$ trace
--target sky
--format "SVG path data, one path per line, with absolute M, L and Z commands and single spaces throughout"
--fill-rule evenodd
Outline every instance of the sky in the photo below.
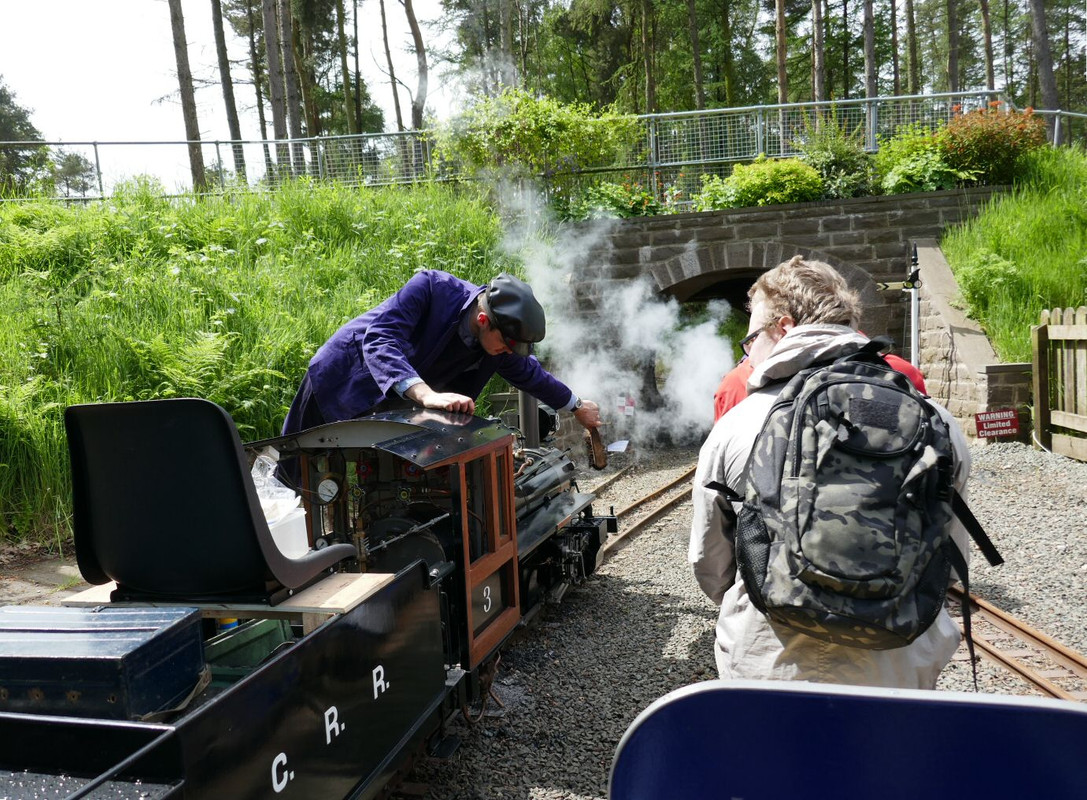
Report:
M 29 110 L 31 120 L 45 141 L 71 143 L 70 149 L 94 153 L 71 142 L 177 142 L 185 138 L 167 0 L 0 0 L 0 75 L 18 105 Z M 195 80 L 201 140 L 230 139 L 223 107 L 208 0 L 183 0 L 190 66 Z M 395 125 L 391 91 L 381 65 L 385 64 L 377 0 L 359 2 L 360 70 L 374 100 L 385 110 L 387 130 Z M 127 173 L 167 171 L 166 178 L 176 173 L 182 181 L 189 175 L 184 148 L 144 147 L 100 148 L 104 171 L 114 172 L 120 158 Z M 415 59 L 401 5 L 395 0 L 385 2 L 398 78 L 415 88 Z M 248 79 L 248 71 L 237 66 L 232 69 L 243 139 L 260 139 L 252 85 L 239 85 L 239 79 Z M 432 68 L 428 105 L 441 119 L 448 116 L 454 92 Z M 428 47 L 439 36 L 430 24 L 439 18 L 440 0 L 414 0 Z M 246 58 L 248 43 L 233 36 L 227 24 L 228 52 L 233 63 Z M 401 91 L 401 106 L 408 115 L 411 100 Z

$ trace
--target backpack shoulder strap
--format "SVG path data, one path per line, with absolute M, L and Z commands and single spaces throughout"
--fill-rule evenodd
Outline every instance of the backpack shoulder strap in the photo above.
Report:
M 705 484 L 705 488 L 718 492 L 723 495 L 726 499 L 732 502 L 741 502 L 745 499 L 731 488 L 722 482 L 716 481 L 710 481 Z
M 997 566 L 1004 563 L 1004 560 L 987 534 L 968 506 L 965 500 L 957 490 L 953 490 L 952 505 L 953 510 L 991 566 Z

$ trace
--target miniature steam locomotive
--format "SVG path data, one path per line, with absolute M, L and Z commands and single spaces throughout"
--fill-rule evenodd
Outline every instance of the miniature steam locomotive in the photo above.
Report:
M 441 753 L 452 741 L 444 733 L 451 715 L 484 703 L 502 643 L 546 602 L 592 573 L 615 516 L 593 514 L 593 496 L 577 491 L 574 464 L 566 453 L 547 446 L 520 446 L 516 432 L 496 420 L 415 409 L 378 413 L 244 446 L 227 413 L 207 401 L 184 399 L 71 407 L 65 416 L 72 459 L 74 527 L 79 568 L 92 587 L 56 607 L 6 606 L 0 613 L 0 796 L 88 796 L 105 784 L 119 797 L 238 798 L 375 797 L 417 752 Z M 304 513 L 295 512 L 281 531 L 264 519 L 251 465 L 271 449 L 278 451 L 280 475 L 295 475 Z M 179 480 L 191 496 L 178 498 Z M 301 543 L 291 554 L 289 536 Z

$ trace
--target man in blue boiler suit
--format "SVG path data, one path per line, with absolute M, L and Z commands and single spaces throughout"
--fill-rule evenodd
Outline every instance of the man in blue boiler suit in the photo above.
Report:
M 493 373 L 559 411 L 570 411 L 581 425 L 588 429 L 601 425 L 597 403 L 583 399 L 545 370 L 531 353 L 531 346 L 545 336 L 545 314 L 529 286 L 512 275 L 500 274 L 488 285 L 479 286 L 442 271 L 426 270 L 416 273 L 396 294 L 342 326 L 314 355 L 282 427 L 285 435 L 329 422 L 353 418 L 399 397 L 425 408 L 470 414 L 475 412 L 475 400 Z

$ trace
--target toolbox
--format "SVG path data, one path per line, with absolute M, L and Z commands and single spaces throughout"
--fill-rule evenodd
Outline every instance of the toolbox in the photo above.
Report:
M 204 677 L 205 661 L 199 610 L 188 607 L 124 607 L 68 608 L 24 606 L 0 606 L 0 711 L 88 717 L 119 720 L 138 719 L 184 704 Z

